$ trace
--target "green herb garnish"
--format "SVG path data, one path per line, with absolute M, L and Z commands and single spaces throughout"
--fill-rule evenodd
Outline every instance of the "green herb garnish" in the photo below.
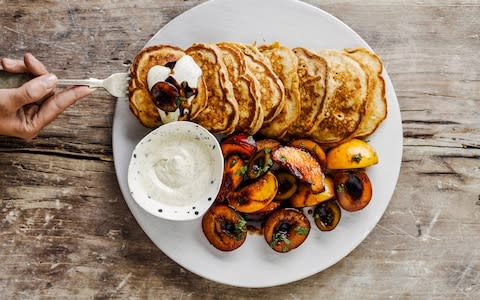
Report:
M 244 176 L 246 173 L 248 169 L 248 166 L 243 166 L 233 175 L 238 176 Z
M 246 232 L 246 224 L 247 222 L 241 216 L 239 220 L 234 226 L 233 237 L 237 240 L 238 240 L 242 239 L 243 233 Z
M 264 149 L 264 153 L 267 154 L 269 154 L 271 151 L 271 149 L 267 147 L 267 148 Z
M 335 186 L 335 191 L 340 193 L 341 192 L 345 192 L 346 190 L 345 184 L 341 183 L 343 184 L 339 184 Z
M 284 249 L 284 252 L 288 251 L 288 245 L 289 245 L 291 241 L 287 238 L 287 232 L 283 231 L 277 231 L 273 236 L 272 240 L 269 245 L 270 245 L 271 248 L 274 248 L 278 243 L 282 242 L 285 244 L 283 248 L 287 247 L 286 248 L 287 250 L 285 251 Z
M 247 222 L 241 217 L 240 216 L 240 220 L 236 223 L 234 227 L 235 227 L 235 231 L 237 232 L 241 232 L 242 233 L 246 231 L 246 224 Z
M 181 105 L 182 103 L 187 101 L 187 99 L 183 97 L 179 96 L 180 97 L 177 97 L 175 102 L 177 107 Z
M 308 235 L 309 231 L 309 228 L 305 227 L 298 226 L 294 229 L 297 234 L 302 235 Z
M 238 197 L 236 199 L 237 203 L 241 205 L 242 204 L 246 202 L 247 202 L 247 198 L 243 196 Z
M 357 155 L 356 153 L 353 157 L 352 155 L 352 160 L 351 158 L 352 162 L 354 162 L 358 163 L 362 160 L 362 156 L 359 152 Z

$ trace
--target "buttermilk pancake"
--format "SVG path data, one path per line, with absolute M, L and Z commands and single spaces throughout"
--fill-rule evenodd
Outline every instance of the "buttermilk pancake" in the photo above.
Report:
M 385 83 L 381 74 L 383 69 L 382 63 L 378 56 L 364 48 L 357 48 L 353 49 L 344 49 L 345 52 L 359 63 L 368 75 L 368 89 L 367 100 L 365 109 L 365 113 L 357 129 L 354 133 L 354 137 L 364 137 L 373 133 L 380 124 L 387 116 L 387 106 L 385 94 Z
M 330 147 L 355 137 L 363 138 L 373 133 L 387 116 L 385 83 L 382 76 L 383 66 L 378 56 L 364 48 L 313 51 L 299 47 L 291 49 L 278 43 L 260 46 L 231 42 L 220 42 L 216 44 L 195 44 L 185 50 L 170 45 L 158 45 L 143 49 L 135 58 L 130 70 L 131 78 L 129 82 L 129 105 L 132 112 L 144 126 L 152 128 L 177 120 L 186 120 L 198 123 L 213 133 L 228 134 L 239 132 L 287 141 L 300 138 L 310 138 L 323 146 Z
M 326 93 L 327 78 L 328 72 L 327 62 L 321 57 L 308 49 L 302 48 L 294 48 L 293 51 L 298 60 L 298 67 L 297 71 L 299 79 L 299 90 L 301 102 L 301 108 L 299 118 L 289 127 L 286 138 L 306 136 L 313 126 L 316 120 L 318 120 Z
M 163 66 L 169 63 L 173 63 L 177 61 L 185 55 L 183 50 L 174 46 L 164 45 L 156 45 L 143 49 L 135 58 L 130 69 L 130 74 L 131 78 L 129 82 L 129 107 L 132 112 L 143 125 L 150 128 L 154 128 L 163 124 L 157 107 L 154 103 L 148 87 L 147 79 L 149 70 L 155 66 Z M 201 76 L 198 83 L 197 94 L 189 106 L 183 107 L 189 110 L 189 114 L 184 115 L 181 119 L 186 120 L 193 118 L 202 110 L 205 108 L 207 99 L 207 88 Z
M 282 82 L 270 67 L 270 62 L 258 51 L 253 51 L 250 46 L 239 43 L 227 43 L 227 44 L 237 48 L 244 53 L 247 68 L 259 82 L 261 87 L 260 94 L 261 92 L 261 104 L 264 115 L 264 123 L 271 122 L 281 111 L 285 105 L 284 88 Z
M 260 84 L 256 78 L 247 70 L 244 54 L 237 47 L 233 47 L 226 43 L 220 43 L 216 45 L 222 50 L 222 57 L 228 71 L 229 78 L 233 85 L 234 94 L 238 104 L 239 114 L 239 120 L 236 129 L 239 132 L 245 132 L 251 135 L 255 134 L 260 129 L 263 124 L 263 111 L 260 100 L 261 96 L 260 91 Z
M 199 114 L 193 121 L 199 124 L 213 133 L 217 133 L 230 134 L 234 132 L 238 123 L 239 117 L 239 111 L 237 102 L 234 95 L 233 88 L 228 76 L 228 71 L 223 61 L 222 52 L 216 45 L 210 44 L 195 44 L 184 52 L 190 55 L 202 70 L 202 76 L 207 86 L 208 95 L 207 100 L 207 107 L 199 113 Z
M 317 53 L 327 61 L 328 69 L 331 76 L 327 85 L 326 96 L 322 108 L 321 114 L 317 119 L 313 127 L 308 133 L 317 142 L 323 144 L 333 144 L 338 143 L 352 135 L 358 127 L 365 110 L 365 106 L 367 95 L 367 86 L 368 76 L 359 63 L 342 51 L 330 50 L 324 50 Z
M 261 134 L 271 138 L 278 138 L 284 135 L 289 127 L 295 122 L 300 114 L 301 105 L 300 101 L 299 84 L 299 77 L 297 71 L 298 61 L 297 57 L 290 48 L 283 46 L 278 43 L 274 43 L 275 44 L 261 46 L 258 48 L 262 54 L 268 58 L 272 66 L 273 71 L 275 72 L 282 82 L 285 90 L 285 103 L 284 107 L 278 115 L 270 122 L 264 125 L 260 131 Z

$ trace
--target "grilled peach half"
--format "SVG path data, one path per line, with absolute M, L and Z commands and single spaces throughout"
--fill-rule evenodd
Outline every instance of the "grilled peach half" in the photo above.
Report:
M 327 157 L 327 169 L 333 170 L 342 169 L 353 169 L 364 168 L 378 163 L 378 157 L 375 151 L 372 146 L 362 140 L 357 139 L 353 139 L 345 143 L 339 145 L 329 150 Z
M 310 184 L 313 193 L 321 193 L 324 189 L 324 173 L 323 173 L 319 162 L 306 150 L 295 147 L 287 146 L 282 146 L 272 152 L 272 160 L 283 168 L 288 170 L 301 181 Z
M 290 206 L 297 208 L 301 208 L 310 206 L 314 206 L 318 204 L 333 198 L 335 197 L 334 186 L 333 180 L 329 177 L 326 177 L 325 182 L 325 190 L 320 193 L 313 193 L 309 186 L 304 184 L 300 184 L 298 189 L 296 193 L 290 198 Z
M 224 157 L 227 157 L 231 155 L 236 154 L 240 155 L 243 159 L 249 159 L 257 150 L 256 143 L 252 136 L 250 136 L 244 133 L 240 133 L 238 134 L 232 135 L 228 137 L 221 143 L 221 147 Z
M 224 167 L 224 172 L 221 187 L 216 199 L 221 201 L 225 199 L 230 192 L 232 192 L 238 188 L 242 182 L 247 167 L 245 162 L 241 158 L 239 155 L 234 154 L 230 156 L 225 160 Z
M 313 217 L 317 227 L 322 231 L 330 231 L 335 229 L 339 222 L 341 217 L 341 212 L 340 208 L 335 200 L 332 200 L 320 203 L 319 205 L 315 207 Z
M 211 207 L 203 217 L 202 222 L 202 229 L 208 241 L 216 248 L 222 251 L 231 251 L 236 249 L 244 243 L 247 233 L 246 222 L 239 214 L 229 207 L 225 205 L 216 205 Z
M 266 173 L 270 168 L 273 164 L 271 157 L 271 151 L 268 147 L 264 149 L 259 151 L 249 160 L 247 174 L 246 174 L 249 179 L 255 179 Z
M 291 251 L 301 245 L 307 237 L 310 231 L 310 223 L 305 215 L 301 212 L 295 209 L 290 209 L 286 208 L 277 210 L 270 215 L 264 225 L 264 237 L 266 241 L 273 250 L 283 253 Z
M 316 157 L 320 164 L 322 168 L 322 170 L 324 170 L 326 166 L 326 155 L 321 146 L 314 142 L 310 140 L 306 139 L 299 139 L 292 141 L 290 144 L 291 146 L 304 149 L 308 151 Z
M 258 211 L 267 206 L 274 198 L 277 193 L 278 187 L 278 183 L 276 177 L 270 172 L 268 172 L 258 179 L 247 185 L 242 187 L 236 191 L 229 194 L 228 199 L 229 205 L 233 207 L 237 211 L 244 213 L 250 213 Z
M 359 172 L 340 172 L 335 175 L 334 182 L 335 196 L 340 206 L 347 211 L 354 212 L 362 209 L 367 206 L 371 199 L 372 195 L 372 186 L 368 176 L 363 170 Z

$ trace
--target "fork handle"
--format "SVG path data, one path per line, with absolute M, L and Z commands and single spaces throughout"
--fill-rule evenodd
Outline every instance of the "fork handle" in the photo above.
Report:
M 78 85 L 87 86 L 91 88 L 94 88 L 103 87 L 103 80 L 92 78 L 88 79 L 59 79 L 57 83 L 59 85 Z

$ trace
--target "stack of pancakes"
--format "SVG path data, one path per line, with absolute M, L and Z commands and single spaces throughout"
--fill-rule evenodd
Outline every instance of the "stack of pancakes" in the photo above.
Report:
M 323 50 L 315 52 L 304 48 L 291 49 L 278 43 L 259 46 L 228 42 L 213 44 L 196 44 L 185 50 L 173 46 L 159 45 L 144 49 L 137 56 L 131 68 L 131 80 L 129 86 L 131 110 L 144 126 L 157 127 L 162 124 L 158 111 L 151 98 L 147 85 L 148 70 L 155 65 L 163 65 L 177 60 L 184 55 L 190 55 L 202 70 L 203 74 L 199 80 L 198 91 L 189 108 L 190 113 L 180 118 L 198 123 L 213 133 L 230 134 L 236 132 L 243 132 L 278 139 L 310 138 L 323 145 L 333 145 L 354 137 L 364 137 L 372 134 L 387 115 L 387 108 L 385 96 L 385 85 L 382 75 L 383 66 L 378 56 L 364 48 L 337 50 Z

